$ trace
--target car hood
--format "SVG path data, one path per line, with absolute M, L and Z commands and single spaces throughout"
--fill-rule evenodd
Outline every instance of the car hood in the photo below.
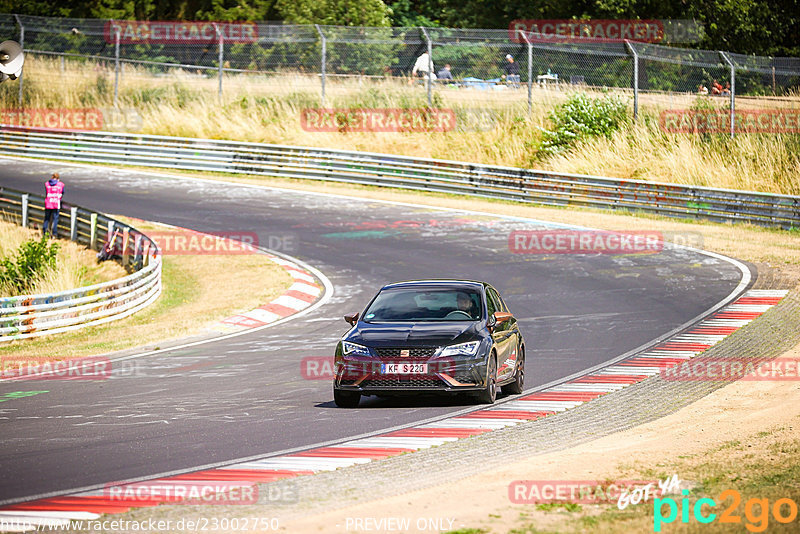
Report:
M 373 347 L 422 346 L 437 346 L 469 341 L 473 340 L 479 337 L 481 322 L 452 322 L 430 323 L 391 323 L 371 324 L 360 322 L 347 336 L 347 340 Z

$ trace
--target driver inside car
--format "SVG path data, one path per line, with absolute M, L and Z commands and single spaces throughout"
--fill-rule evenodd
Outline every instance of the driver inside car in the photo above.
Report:
M 457 304 L 458 310 L 462 311 L 468 314 L 471 318 L 475 318 L 477 316 L 477 312 L 475 304 L 473 300 L 470 296 L 463 292 L 459 292 L 457 296 Z

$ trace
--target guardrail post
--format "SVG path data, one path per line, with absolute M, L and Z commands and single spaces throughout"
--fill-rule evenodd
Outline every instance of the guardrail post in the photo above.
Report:
M 123 229 L 121 250 L 122 252 L 122 263 L 123 267 L 127 268 L 130 264 L 129 243 L 130 234 L 129 236 L 130 228 L 125 226 Z
M 115 226 L 115 222 L 113 220 L 109 221 L 108 220 L 107 231 L 107 236 L 106 241 L 110 240 L 113 235 Z
M 150 239 L 144 240 L 142 255 L 143 253 L 143 267 L 148 266 L 151 260 L 150 249 Z
M 24 65 L 18 78 L 19 83 L 18 102 L 21 107 L 23 100 Z M 20 41 L 19 43 L 24 52 L 25 29 L 18 15 L 15 14 L 14 16 L 17 22 L 20 27 Z
M 21 226 L 26 229 L 28 225 L 28 214 L 29 194 L 23 194 L 21 197 Z
M 638 116 L 639 78 L 639 56 L 632 44 L 628 40 L 624 40 L 627 47 L 633 57 L 634 65 L 633 80 L 634 102 L 634 120 L 637 120 Z
M 321 39 L 321 107 L 325 108 L 326 94 L 326 67 L 327 45 L 327 40 L 318 23 L 314 25 Z
M 89 245 L 91 250 L 97 250 L 97 237 L 96 233 L 97 229 L 97 214 L 93 212 L 90 216 L 90 243 Z
M 721 51 L 719 53 L 725 63 L 727 63 L 730 69 L 731 84 L 730 99 L 730 136 L 732 139 L 735 135 L 735 68 L 733 63 L 725 52 Z
M 70 241 L 77 241 L 77 217 L 78 207 L 70 207 Z
M 138 269 L 139 267 L 140 251 L 142 243 L 142 238 L 141 234 L 136 234 L 134 242 L 134 254 L 133 261 L 136 268 Z
M 119 74 L 120 76 L 120 64 L 119 60 L 120 54 L 120 28 L 117 26 L 115 34 L 115 73 L 114 94 L 113 106 L 116 108 L 118 104 Z
M 427 43 L 428 63 L 427 85 L 427 95 L 428 107 L 432 108 L 432 74 L 433 69 L 432 54 L 432 43 L 429 36 L 427 31 L 425 27 L 420 27 L 421 30 Z

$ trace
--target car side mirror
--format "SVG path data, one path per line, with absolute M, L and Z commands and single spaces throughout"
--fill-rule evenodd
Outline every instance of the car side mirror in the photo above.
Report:
M 351 313 L 353 314 L 348 314 L 344 316 L 344 320 L 350 324 L 351 326 L 355 326 L 357 322 L 359 317 L 359 313 Z
M 487 320 L 487 327 L 491 333 L 492 330 L 493 331 L 497 324 L 497 321 L 495 315 L 490 315 Z
M 509 312 L 505 312 L 497 311 L 493 315 L 497 324 L 501 324 L 508 321 L 513 319 L 513 315 Z

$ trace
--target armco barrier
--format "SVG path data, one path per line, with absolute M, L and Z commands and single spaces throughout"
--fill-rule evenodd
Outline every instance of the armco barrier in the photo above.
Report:
M 645 212 L 672 217 L 734 222 L 747 222 L 770 227 L 793 228 L 800 226 L 800 197 L 644 181 L 626 180 L 392 155 L 325 149 L 186 138 L 98 132 L 40 132 L 16 128 L 0 129 L 0 154 L 73 161 L 273 176 L 364 184 L 495 198 L 553 206 L 574 206 Z
M 123 278 L 76 289 L 51 294 L 29 295 L 0 298 L 0 342 L 59 333 L 102 324 L 126 317 L 154 302 L 161 293 L 161 255 L 156 243 L 136 229 L 104 215 L 75 206 L 62 209 L 59 221 L 59 235 L 69 235 L 72 240 L 98 250 L 117 229 L 122 232 L 121 256 L 123 265 L 133 272 Z M 42 221 L 44 212 L 44 197 L 6 188 L 0 188 L 0 214 L 4 219 L 27 227 L 33 221 Z

